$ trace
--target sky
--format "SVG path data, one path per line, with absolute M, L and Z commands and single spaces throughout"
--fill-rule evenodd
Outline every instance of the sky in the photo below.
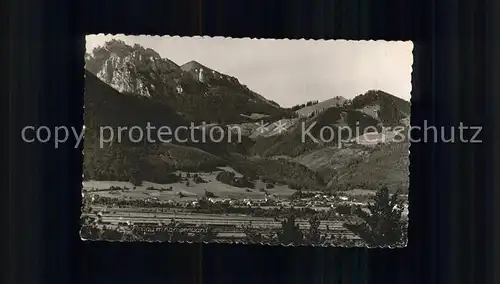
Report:
M 163 58 L 167 58 L 180 65 L 195 60 L 209 68 L 234 77 L 254 91 L 269 99 L 277 102 L 285 108 L 311 100 L 322 101 L 339 95 L 349 99 L 373 89 L 381 90 L 409 101 L 411 94 L 411 76 L 413 60 L 413 42 L 322 40 L 235 39 L 218 37 L 191 37 L 103 35 L 104 34 L 86 36 L 86 48 L 87 52 L 111 39 L 119 39 L 130 45 L 139 44 L 157 51 Z

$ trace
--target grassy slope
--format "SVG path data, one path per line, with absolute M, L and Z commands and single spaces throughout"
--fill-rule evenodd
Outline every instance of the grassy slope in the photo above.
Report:
M 116 132 L 118 126 L 136 126 L 145 127 L 148 121 L 154 126 L 168 126 L 173 127 L 186 124 L 186 122 L 166 105 L 145 98 L 119 93 L 88 72 L 86 82 L 85 107 L 85 118 L 86 130 L 84 148 L 84 171 L 85 179 L 131 181 L 139 182 L 145 180 L 161 183 L 169 180 L 168 174 L 176 170 L 196 171 L 213 170 L 218 166 L 235 163 L 246 175 L 264 175 L 271 179 L 293 184 L 316 187 L 321 183 L 316 180 L 315 173 L 303 166 L 296 163 L 248 159 L 244 158 L 235 160 L 233 156 L 245 157 L 236 153 L 244 154 L 252 144 L 250 139 L 243 137 L 243 143 L 204 143 L 170 144 L 144 143 L 136 144 L 125 141 L 121 143 L 116 142 L 103 148 L 99 148 L 99 127 L 105 125 L 111 125 Z

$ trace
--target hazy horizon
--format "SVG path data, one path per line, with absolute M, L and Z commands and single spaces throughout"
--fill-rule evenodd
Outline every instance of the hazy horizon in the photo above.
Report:
M 331 40 L 314 41 L 310 40 L 233 39 L 218 37 L 193 37 L 102 35 L 86 35 L 86 51 L 90 53 L 92 49 L 112 39 L 119 39 L 129 45 L 138 44 L 150 48 L 179 65 L 195 60 L 209 68 L 238 78 L 240 82 L 266 98 L 277 102 L 285 108 L 312 100 L 322 101 L 337 96 L 342 96 L 348 99 L 372 89 L 378 89 L 409 101 L 411 96 L 411 77 L 413 58 L 413 42 L 361 41 Z

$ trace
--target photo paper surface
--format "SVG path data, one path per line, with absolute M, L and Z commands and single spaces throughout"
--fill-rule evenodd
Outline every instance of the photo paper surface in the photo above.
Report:
M 88 241 L 204 242 L 307 246 L 378 247 L 406 247 L 409 218 L 409 169 L 412 54 L 412 42 L 328 40 L 237 39 L 220 37 L 136 36 L 99 34 L 86 36 L 85 67 L 83 173 L 81 239 Z

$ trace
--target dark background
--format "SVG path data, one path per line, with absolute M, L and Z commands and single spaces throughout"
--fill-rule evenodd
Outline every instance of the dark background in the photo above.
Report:
M 499 5 L 493 1 L 412 1 L 242 1 L 105 1 L 67 1 L 17 0 L 9 2 L 5 22 L 10 36 L 1 43 L 7 52 L 7 81 L 2 112 L 8 121 L 3 161 L 7 167 L 3 197 L 6 223 L 1 233 L 8 236 L 1 253 L 7 274 L 4 283 L 266 283 L 500 283 L 498 273 L 494 279 L 494 267 L 498 267 L 499 238 L 495 191 L 499 186 L 496 163 L 498 150 L 497 112 L 499 61 L 494 51 L 499 49 L 499 25 L 494 23 L 494 12 L 498 16 Z M 109 243 L 82 242 L 79 238 L 80 193 L 82 165 L 81 149 L 73 149 L 74 140 L 55 150 L 52 144 L 27 144 L 21 142 L 20 131 L 25 125 L 82 126 L 84 33 L 111 33 L 177 35 L 202 35 L 261 38 L 357 39 L 413 40 L 415 44 L 412 101 L 412 125 L 423 125 L 423 119 L 436 126 L 467 125 L 483 125 L 482 144 L 412 144 L 411 151 L 410 226 L 408 247 L 404 249 L 287 248 L 250 245 Z

